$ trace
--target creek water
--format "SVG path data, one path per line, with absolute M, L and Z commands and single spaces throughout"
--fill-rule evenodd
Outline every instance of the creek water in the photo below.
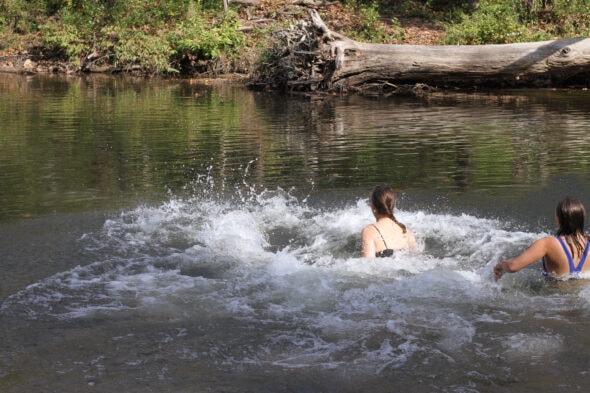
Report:
M 0 391 L 9 392 L 505 392 L 587 391 L 590 386 L 590 287 L 585 279 L 545 283 L 538 263 L 494 283 L 490 269 L 500 258 L 516 255 L 536 239 L 554 232 L 553 209 L 558 200 L 569 194 L 590 204 L 590 92 L 576 90 L 527 90 L 437 94 L 423 98 L 297 97 L 255 93 L 236 86 L 190 81 L 157 81 L 99 76 L 78 78 L 3 75 L 0 79 Z M 374 220 L 366 201 L 374 184 L 386 182 L 398 189 L 396 217 L 416 233 L 419 248 L 382 259 L 360 259 L 360 229 Z

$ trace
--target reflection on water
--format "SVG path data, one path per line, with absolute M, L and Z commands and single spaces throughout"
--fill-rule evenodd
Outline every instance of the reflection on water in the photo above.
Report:
M 537 265 L 493 283 L 491 267 L 498 259 L 518 253 L 532 241 L 553 231 L 552 210 L 564 193 L 584 197 L 589 191 L 587 133 L 590 109 L 586 92 L 534 91 L 437 95 L 424 100 L 328 97 L 317 100 L 268 96 L 227 86 L 95 77 L 71 79 L 9 76 L 0 80 L 0 170 L 0 330 L 0 392 L 60 391 L 374 392 L 526 392 L 581 391 L 588 385 L 590 292 L 585 280 L 547 285 Z M 418 235 L 419 249 L 399 252 L 391 259 L 360 259 L 359 231 L 373 219 L 365 201 L 372 186 L 384 180 L 400 189 L 397 217 Z
M 192 84 L 188 81 L 147 83 L 141 80 L 94 77 L 71 79 L 11 76 L 0 81 L 0 114 L 2 122 L 0 153 L 0 219 L 34 216 L 55 211 L 83 210 L 91 207 L 119 206 L 127 201 L 159 199 L 167 189 L 177 193 L 189 182 L 207 173 L 223 180 L 230 189 L 247 177 L 249 182 L 270 187 L 296 187 L 301 190 L 368 188 L 378 182 L 387 181 L 402 189 L 420 189 L 457 192 L 523 192 L 547 184 L 552 177 L 564 173 L 587 174 L 589 169 L 587 92 L 506 92 L 502 94 L 442 95 L 423 100 L 403 99 L 372 100 L 359 97 L 327 97 L 317 100 L 278 97 L 249 92 L 240 88 Z

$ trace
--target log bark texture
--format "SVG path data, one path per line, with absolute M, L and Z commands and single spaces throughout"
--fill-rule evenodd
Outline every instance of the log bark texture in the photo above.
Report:
M 385 95 L 404 91 L 409 86 L 420 91 L 433 87 L 464 86 L 485 86 L 504 87 L 527 86 L 544 87 L 574 84 L 587 86 L 590 76 L 590 38 L 577 38 L 538 42 L 492 45 L 465 45 L 443 46 L 374 44 L 355 41 L 328 29 L 316 11 L 312 9 L 309 22 L 301 22 L 288 33 L 284 31 L 280 41 L 281 50 L 276 53 L 274 70 L 283 74 L 274 76 L 276 85 L 291 90 L 351 91 L 369 94 Z

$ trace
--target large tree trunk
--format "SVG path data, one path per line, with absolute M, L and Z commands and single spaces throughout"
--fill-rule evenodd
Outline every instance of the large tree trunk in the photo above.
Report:
M 586 84 L 590 78 L 590 38 L 578 38 L 539 42 L 495 45 L 466 45 L 444 46 L 371 44 L 358 42 L 329 30 L 316 11 L 311 11 L 310 22 L 300 22 L 297 27 L 287 32 L 282 32 L 273 60 L 261 79 L 277 88 L 304 91 L 353 91 L 372 94 L 389 94 L 398 92 L 408 86 L 419 87 L 467 86 L 562 86 L 569 83 Z

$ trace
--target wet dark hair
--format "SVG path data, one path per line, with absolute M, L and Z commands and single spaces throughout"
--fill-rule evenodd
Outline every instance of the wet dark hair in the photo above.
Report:
M 371 205 L 375 210 L 377 214 L 381 215 L 385 215 L 392 219 L 402 230 L 406 234 L 406 227 L 403 223 L 398 222 L 393 213 L 395 205 L 395 195 L 393 189 L 389 186 L 385 184 L 381 184 L 375 187 L 371 195 Z
M 569 197 L 566 197 L 557 204 L 555 212 L 558 220 L 559 228 L 556 234 L 558 236 L 564 236 L 569 247 L 572 251 L 576 250 L 579 256 L 584 252 L 585 243 L 583 243 L 578 235 L 581 234 L 585 236 L 584 231 L 584 225 L 586 214 L 584 205 L 577 199 Z

